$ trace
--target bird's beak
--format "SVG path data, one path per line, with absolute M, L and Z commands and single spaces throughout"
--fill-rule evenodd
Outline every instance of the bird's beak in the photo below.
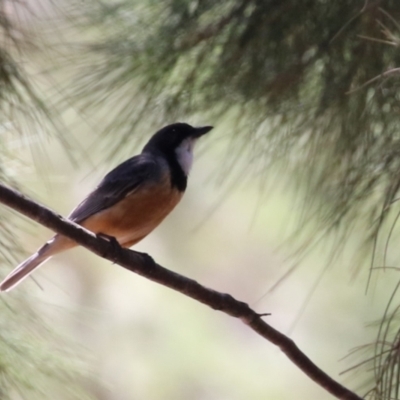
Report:
M 209 132 L 209 131 L 213 129 L 213 127 L 211 126 L 206 126 L 202 127 L 198 127 L 194 128 L 194 131 L 192 135 L 194 138 L 198 138 Z

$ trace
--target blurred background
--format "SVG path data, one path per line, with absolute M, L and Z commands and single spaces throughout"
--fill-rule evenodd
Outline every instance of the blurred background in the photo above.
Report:
M 198 143 L 187 192 L 182 201 L 165 222 L 134 249 L 148 253 L 162 265 L 245 302 L 258 311 L 271 313 L 266 322 L 289 336 L 323 370 L 359 394 L 378 399 L 399 398 L 399 328 L 397 292 L 399 255 L 397 222 L 400 175 L 398 120 L 399 116 L 397 67 L 399 59 L 400 7 L 395 1 L 332 3 L 321 1 L 230 1 L 224 2 L 173 0 L 158 2 L 150 0 L 94 1 L 7 1 L 0 5 L 1 44 L 0 49 L 0 179 L 62 215 L 67 215 L 113 166 L 138 152 L 151 135 L 165 124 L 180 121 L 196 125 L 215 125 L 215 129 Z M 214 399 L 257 399 L 333 398 L 295 367 L 277 348 L 254 334 L 241 323 L 98 258 L 81 248 L 53 258 L 27 281 L 0 299 L 0 399 Z M 1 272 L 3 276 L 53 234 L 0 206 Z

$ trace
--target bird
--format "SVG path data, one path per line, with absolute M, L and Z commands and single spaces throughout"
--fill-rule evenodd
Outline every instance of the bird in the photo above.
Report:
M 164 127 L 155 133 L 143 148 L 141 153 L 126 160 L 112 170 L 104 177 L 93 191 L 69 214 L 68 219 L 76 223 L 98 235 L 102 235 L 116 240 L 120 246 L 128 248 L 139 242 L 158 226 L 180 201 L 186 189 L 188 177 L 193 161 L 193 152 L 196 141 L 211 130 L 213 126 L 194 127 L 186 123 L 178 122 Z M 72 240 L 57 233 L 32 255 L 15 268 L 0 284 L 0 291 L 9 291 L 21 282 L 35 270 L 54 255 L 79 245 Z

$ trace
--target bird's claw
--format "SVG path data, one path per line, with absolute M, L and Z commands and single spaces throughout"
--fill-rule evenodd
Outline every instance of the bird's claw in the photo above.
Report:
M 110 243 L 111 247 L 111 252 L 106 250 L 104 254 L 105 257 L 111 256 L 114 260 L 116 259 L 121 249 L 121 247 L 119 243 L 115 237 L 110 235 L 105 234 L 100 232 L 96 236 L 103 239 L 107 240 Z

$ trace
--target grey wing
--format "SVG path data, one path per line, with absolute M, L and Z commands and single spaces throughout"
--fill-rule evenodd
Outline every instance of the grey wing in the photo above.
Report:
M 118 166 L 104 177 L 103 179 L 93 192 L 88 195 L 71 213 L 68 218 L 76 222 L 81 222 L 94 214 L 110 207 L 120 201 L 129 193 L 137 189 L 143 185 L 159 179 L 162 173 L 160 164 L 154 156 L 143 154 L 139 155 L 127 160 Z

